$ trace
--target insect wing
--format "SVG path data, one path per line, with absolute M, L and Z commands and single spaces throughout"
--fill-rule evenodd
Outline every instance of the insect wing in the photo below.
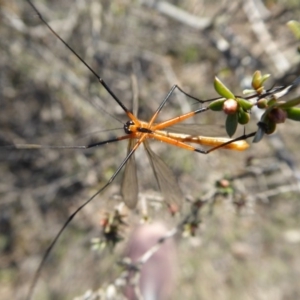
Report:
M 130 208 L 135 208 L 138 200 L 138 183 L 136 167 L 135 155 L 133 154 L 128 160 L 125 166 L 125 167 L 121 188 L 121 192 L 123 199 L 124 203 Z M 127 153 L 128 155 L 136 143 L 135 139 L 130 139 L 128 143 L 128 148 Z
M 182 192 L 179 188 L 177 181 L 174 175 L 170 169 L 159 156 L 154 153 L 151 149 L 149 144 L 147 140 L 143 143 L 150 162 L 152 168 L 154 173 L 159 187 L 164 199 L 168 205 L 170 207 L 179 209 L 183 200 Z

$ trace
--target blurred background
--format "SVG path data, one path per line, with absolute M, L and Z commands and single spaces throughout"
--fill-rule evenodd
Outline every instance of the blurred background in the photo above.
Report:
M 286 25 L 289 20 L 299 20 L 300 6 L 298 1 L 249 0 L 241 1 L 167 1 L 89 0 L 43 1 L 35 0 L 34 4 L 53 28 L 105 81 L 126 107 L 131 109 L 134 92 L 138 89 L 139 107 L 139 119 L 149 120 L 174 83 L 195 97 L 203 100 L 218 97 L 213 87 L 213 80 L 216 75 L 238 95 L 251 84 L 251 76 L 257 69 L 272 75 L 267 85 L 288 85 L 299 73 L 299 44 Z M 152 148 L 172 170 L 184 195 L 182 214 L 172 218 L 164 206 L 152 170 L 142 147 L 136 153 L 138 168 L 140 200 L 147 203 L 149 220 L 164 220 L 169 228 L 176 226 L 189 211 L 191 202 L 200 201 L 204 205 L 198 213 L 199 225 L 194 237 L 177 233 L 177 286 L 171 299 L 300 299 L 300 247 L 299 156 L 298 145 L 300 134 L 297 122 L 287 122 L 279 127 L 275 136 L 265 138 L 242 153 L 220 150 L 205 156 L 153 141 Z M 1 103 L 0 144 L 85 145 L 123 134 L 123 125 L 127 120 L 122 110 L 82 63 L 44 26 L 26 1 L 0 1 L 0 97 Z M 106 183 L 126 156 L 127 145 L 126 141 L 88 150 L 16 150 L 0 148 L 0 251 L 0 293 L 3 299 L 23 299 L 44 252 L 71 213 Z M 120 187 L 122 176 L 121 172 L 112 184 L 77 215 L 60 239 L 46 262 L 36 288 L 34 299 L 71 299 L 84 294 L 86 290 L 104 289 L 118 278 L 122 270 L 116 262 L 121 259 L 128 233 L 142 217 L 144 210 L 140 205 L 135 212 L 127 212 L 121 234 L 124 239 L 114 250 L 91 251 L 91 239 L 101 236 L 101 220 L 121 202 Z M 159 115 L 159 120 L 166 120 L 199 107 L 199 103 L 178 93 L 173 95 Z M 225 116 L 220 112 L 200 114 L 190 122 L 203 124 L 203 134 L 226 136 L 224 128 Z M 216 181 L 227 177 L 234 188 L 231 192 L 217 189 Z M 246 133 L 256 128 L 256 122 L 253 116 Z

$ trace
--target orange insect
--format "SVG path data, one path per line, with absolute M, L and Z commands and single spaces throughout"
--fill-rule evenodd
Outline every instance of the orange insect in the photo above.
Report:
M 235 139 L 208 137 L 198 135 L 194 132 L 200 132 L 201 127 L 194 128 L 193 133 L 189 131 L 188 125 L 183 127 L 180 123 L 200 113 L 207 111 L 208 107 L 203 107 L 182 115 L 156 124 L 157 117 L 164 106 L 174 91 L 177 89 L 187 96 L 203 103 L 214 100 L 214 99 L 202 101 L 188 94 L 176 85 L 173 86 L 154 114 L 148 122 L 142 121 L 137 118 L 135 114 L 128 110 L 125 106 L 103 80 L 51 27 L 31 2 L 27 0 L 40 19 L 57 38 L 85 65 L 128 116 L 129 120 L 124 125 L 125 135 L 85 146 L 52 146 L 32 144 L 20 144 L 5 146 L 6 148 L 15 149 L 87 149 L 127 139 L 129 140 L 127 155 L 106 184 L 72 213 L 51 243 L 45 253 L 33 279 L 27 298 L 32 298 L 33 291 L 47 257 L 66 228 L 79 211 L 89 203 L 112 183 L 123 167 L 125 167 L 123 183 L 121 189 L 124 201 L 128 207 L 133 208 L 136 206 L 138 198 L 138 192 L 136 168 L 134 154 L 137 148 L 143 143 L 157 181 L 164 198 L 167 205 L 173 209 L 178 210 L 183 200 L 174 175 L 164 162 L 151 149 L 149 143 L 149 139 L 153 139 L 178 147 L 203 154 L 207 154 L 217 149 L 222 148 L 234 150 L 244 150 L 249 147 L 245 139 L 255 134 L 253 133 L 239 137 Z M 206 151 L 194 145 L 204 145 L 212 147 Z M 188 132 L 183 134 L 181 131 Z

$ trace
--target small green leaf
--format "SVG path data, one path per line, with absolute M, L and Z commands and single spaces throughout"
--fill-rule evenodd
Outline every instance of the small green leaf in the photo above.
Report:
M 238 123 L 242 125 L 244 125 L 248 123 L 250 119 L 250 114 L 242 109 L 243 108 L 240 108 L 238 114 Z
M 262 76 L 261 81 L 261 85 L 263 85 L 263 83 L 272 75 L 268 74 L 266 74 Z
M 252 86 L 255 90 L 261 87 L 261 72 L 258 70 L 254 72 L 252 79 Z
M 252 86 L 256 91 L 261 90 L 263 89 L 263 85 L 266 80 L 270 77 L 270 74 L 261 75 L 261 73 L 260 71 L 256 71 L 253 75 L 252 80 Z
M 272 99 L 268 100 L 267 105 L 269 108 L 274 107 L 276 106 L 276 108 L 278 103 L 276 98 L 270 98 Z
M 216 100 L 212 102 L 208 105 L 208 108 L 214 111 L 221 111 L 223 109 L 223 105 L 226 99 L 225 98 L 221 98 L 221 99 Z
M 300 121 L 300 108 L 298 107 L 294 107 L 286 109 L 287 114 L 287 118 L 288 118 L 295 121 Z
M 253 104 L 247 100 L 242 98 L 238 98 L 236 99 L 239 104 L 239 106 L 243 108 L 244 110 L 245 111 L 246 111 L 250 110 L 253 106 Z
M 251 89 L 244 89 L 242 93 L 244 94 L 242 95 L 247 95 L 255 93 L 255 90 Z
M 235 97 L 233 93 L 216 77 L 215 78 L 214 83 L 214 87 L 218 94 L 227 99 L 235 99 Z
M 261 99 L 257 101 L 256 106 L 261 109 L 264 109 L 268 107 L 268 102 L 266 98 L 261 98 Z
M 226 125 L 226 131 L 229 137 L 232 137 L 236 131 L 238 124 L 238 115 L 237 113 L 235 114 L 227 115 L 226 122 L 225 127 Z
M 296 39 L 300 39 L 300 23 L 294 20 L 290 20 L 292 21 L 287 22 L 287 25 L 294 35 L 295 35 Z
M 279 102 L 278 108 L 279 107 L 284 109 L 286 108 L 290 108 L 295 106 L 299 104 L 300 104 L 300 97 L 299 97 L 283 102 Z

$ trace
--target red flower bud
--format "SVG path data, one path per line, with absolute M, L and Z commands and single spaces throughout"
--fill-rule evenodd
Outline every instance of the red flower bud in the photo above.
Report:
M 237 112 L 238 108 L 238 104 L 236 100 L 232 99 L 229 99 L 225 101 L 223 105 L 223 110 L 227 115 L 234 114 Z

